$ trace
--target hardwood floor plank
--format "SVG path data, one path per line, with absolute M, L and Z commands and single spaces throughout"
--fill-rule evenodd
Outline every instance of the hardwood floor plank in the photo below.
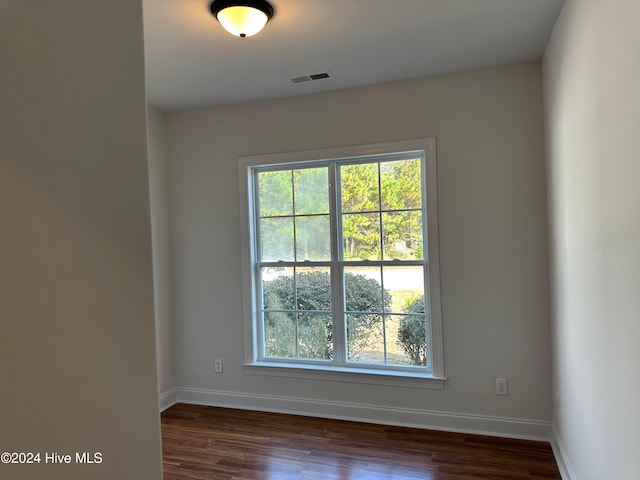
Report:
M 162 413 L 162 429 L 164 480 L 462 480 L 466 479 L 489 480 L 559 480 L 560 476 L 550 447 L 548 443 L 351 422 L 193 405 L 177 404 Z

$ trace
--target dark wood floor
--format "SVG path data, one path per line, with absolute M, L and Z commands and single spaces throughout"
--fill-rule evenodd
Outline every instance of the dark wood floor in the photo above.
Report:
M 464 434 L 395 427 L 211 407 L 178 404 L 162 412 L 162 429 L 164 480 L 208 479 L 225 480 L 334 480 L 338 479 L 359 480 L 444 480 L 485 479 L 500 480 L 561 479 L 551 449 L 547 443 Z

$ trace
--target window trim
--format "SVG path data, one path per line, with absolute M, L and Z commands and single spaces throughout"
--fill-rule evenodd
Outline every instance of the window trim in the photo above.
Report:
M 424 388 L 443 388 L 444 374 L 439 262 L 437 202 L 436 151 L 435 137 L 365 145 L 330 148 L 303 151 L 238 157 L 242 261 L 242 301 L 244 336 L 244 359 L 245 373 L 331 380 L 409 386 L 420 386 Z M 258 294 L 254 277 L 254 267 L 256 263 L 255 224 L 255 204 L 252 169 L 256 167 L 260 168 L 291 163 L 296 164 L 317 161 L 333 161 L 353 158 L 354 162 L 375 156 L 402 154 L 417 153 L 424 156 L 424 166 L 423 175 L 426 179 L 426 204 L 427 228 L 425 256 L 427 269 L 425 292 L 429 296 L 430 322 L 431 372 L 378 369 L 374 367 L 356 368 L 334 367 L 326 365 L 309 365 L 302 363 L 284 363 L 280 361 L 258 361 L 259 357 L 257 336 L 259 332 L 255 308 Z

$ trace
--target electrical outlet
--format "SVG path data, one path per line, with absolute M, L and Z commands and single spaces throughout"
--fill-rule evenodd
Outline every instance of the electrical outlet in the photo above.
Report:
M 222 373 L 223 371 L 223 363 L 222 359 L 215 359 L 214 365 L 214 369 L 215 373 Z
M 501 378 L 496 378 L 496 395 L 500 395 L 504 396 L 508 395 L 508 386 L 507 379 Z

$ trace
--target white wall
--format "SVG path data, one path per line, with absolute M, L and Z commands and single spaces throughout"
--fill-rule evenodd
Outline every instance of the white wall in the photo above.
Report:
M 228 393 L 231 400 L 264 398 L 270 395 L 363 405 L 376 405 L 393 410 L 450 412 L 551 421 L 551 397 L 545 172 L 540 67 L 535 64 L 420 79 L 326 94 L 166 114 L 174 287 L 176 387 Z M 437 136 L 441 265 L 445 368 L 448 380 L 443 391 L 245 375 L 240 364 L 243 358 L 237 157 L 243 156 L 426 137 Z M 509 378 L 510 396 L 495 396 L 495 377 Z M 225 374 L 213 374 L 213 358 L 225 359 Z M 202 400 L 222 397 L 200 392 Z
M 640 109 L 640 58 L 637 47 L 640 43 L 640 3 L 634 0 L 569 0 L 558 21 L 544 59 L 544 77 L 551 219 L 554 357 L 554 390 L 559 394 L 559 407 L 555 413 L 554 425 L 570 476 L 582 480 L 635 480 L 640 478 L 640 407 L 640 376 L 637 369 L 640 364 L 640 217 L 640 150 L 638 113 Z
M 147 112 L 148 124 L 149 170 L 149 179 L 151 206 L 151 220 L 153 247 L 154 294 L 158 375 L 158 387 L 161 400 L 161 406 L 169 402 L 175 385 L 174 376 L 173 329 L 171 279 L 170 237 L 166 169 L 165 139 L 166 135 L 164 114 L 160 111 L 149 107 Z
M 0 465 L 1 479 L 161 479 L 161 466 L 154 328 L 141 4 L 135 1 L 69 0 L 50 3 L 3 0 L 0 4 L 0 224 L 0 375 L 2 379 L 0 452 L 41 452 L 40 465 Z M 75 465 L 75 452 L 102 452 L 102 464 Z M 46 464 L 45 451 L 73 455 L 72 465 Z

